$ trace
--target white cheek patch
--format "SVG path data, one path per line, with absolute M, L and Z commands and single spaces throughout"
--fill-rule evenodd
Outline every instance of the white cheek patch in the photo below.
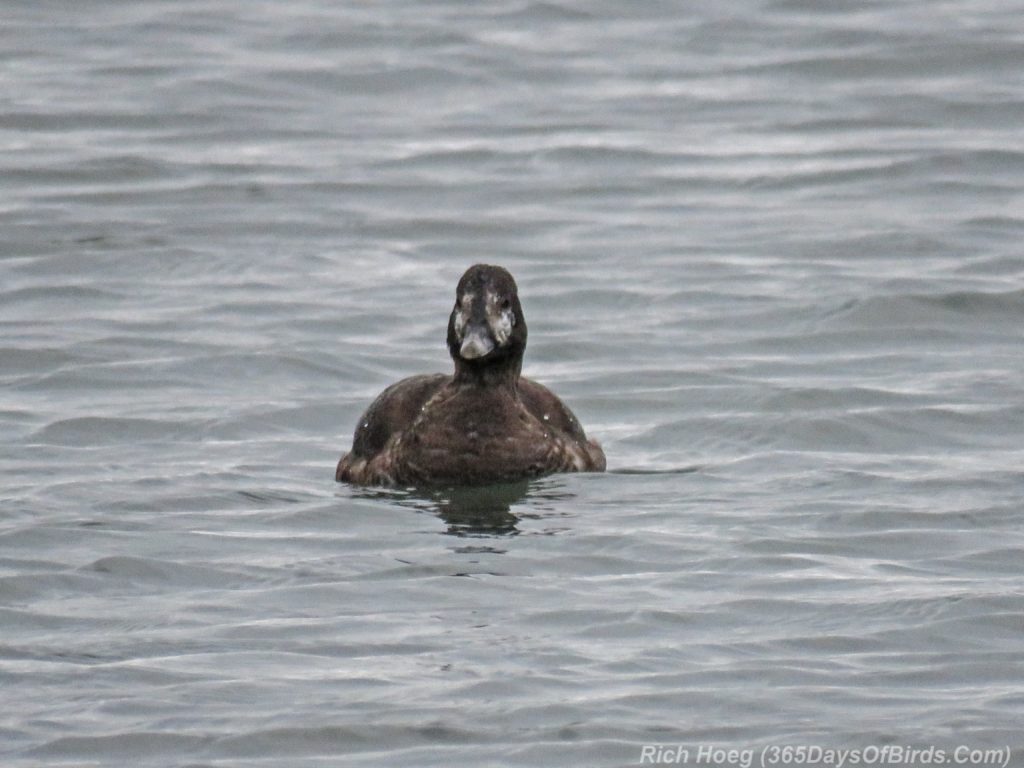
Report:
M 510 337 L 512 329 L 514 325 L 514 316 L 510 310 L 502 311 L 496 322 L 491 321 L 491 329 L 494 336 L 499 345 L 504 345 Z
M 500 308 L 502 298 L 495 294 L 489 292 L 487 298 L 487 312 L 488 324 L 495 340 L 500 347 L 508 341 L 515 323 L 514 313 L 511 307 L 504 309 Z
M 465 329 L 474 298 L 474 295 L 468 293 L 463 296 L 460 304 L 456 306 L 454 318 L 454 329 L 457 339 L 461 341 L 464 337 Z

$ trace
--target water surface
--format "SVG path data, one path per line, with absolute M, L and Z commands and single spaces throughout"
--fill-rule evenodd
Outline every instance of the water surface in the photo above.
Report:
M 1021 503 L 1024 487 L 1024 146 L 1024 14 L 1012 3 L 737 2 L 720 6 L 664 3 L 253 3 L 246 2 L 9 2 L 0 32 L 0 683 L 0 754 L 6 766 L 640 765 L 643 745 L 753 749 L 784 745 L 1008 748 L 1021 765 L 1024 673 Z M 524 373 L 553 387 L 605 447 L 610 471 L 479 492 L 416 494 L 336 486 L 331 475 L 362 410 L 385 385 L 410 374 L 447 369 L 444 330 L 459 274 L 476 261 L 504 264 L 517 278 L 531 332 Z

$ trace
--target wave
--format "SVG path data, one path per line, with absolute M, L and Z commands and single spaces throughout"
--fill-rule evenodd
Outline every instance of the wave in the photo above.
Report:
M 926 293 L 882 295 L 853 300 L 838 309 L 824 322 L 824 326 L 865 327 L 894 327 L 900 329 L 918 326 L 961 328 L 964 321 L 980 321 L 994 335 L 1012 336 L 1016 334 L 1015 328 L 1024 320 L 1024 289 L 1006 291 L 954 291 Z

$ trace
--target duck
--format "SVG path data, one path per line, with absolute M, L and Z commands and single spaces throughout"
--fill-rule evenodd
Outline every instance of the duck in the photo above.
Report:
M 505 268 L 479 263 L 468 268 L 457 283 L 455 301 L 447 325 L 447 346 L 455 372 L 409 376 L 388 387 L 370 404 L 357 423 L 351 449 L 337 464 L 335 481 L 361 486 L 435 487 L 442 486 L 475 486 L 517 482 L 563 472 L 604 472 L 607 460 L 599 443 L 589 438 L 573 412 L 547 387 L 521 375 L 528 332 L 515 280 Z

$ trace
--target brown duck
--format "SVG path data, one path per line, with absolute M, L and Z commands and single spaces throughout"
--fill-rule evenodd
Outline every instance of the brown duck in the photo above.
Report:
M 361 485 L 432 486 L 503 483 L 538 477 L 557 472 L 604 471 L 607 462 L 598 442 L 589 439 L 571 410 L 546 387 L 520 375 L 528 331 L 512 275 L 500 266 L 478 265 L 469 268 L 458 282 L 455 305 L 448 323 L 447 345 L 455 366 L 454 375 L 432 374 L 409 377 L 383 390 L 359 420 L 350 452 L 338 462 L 336 480 Z

